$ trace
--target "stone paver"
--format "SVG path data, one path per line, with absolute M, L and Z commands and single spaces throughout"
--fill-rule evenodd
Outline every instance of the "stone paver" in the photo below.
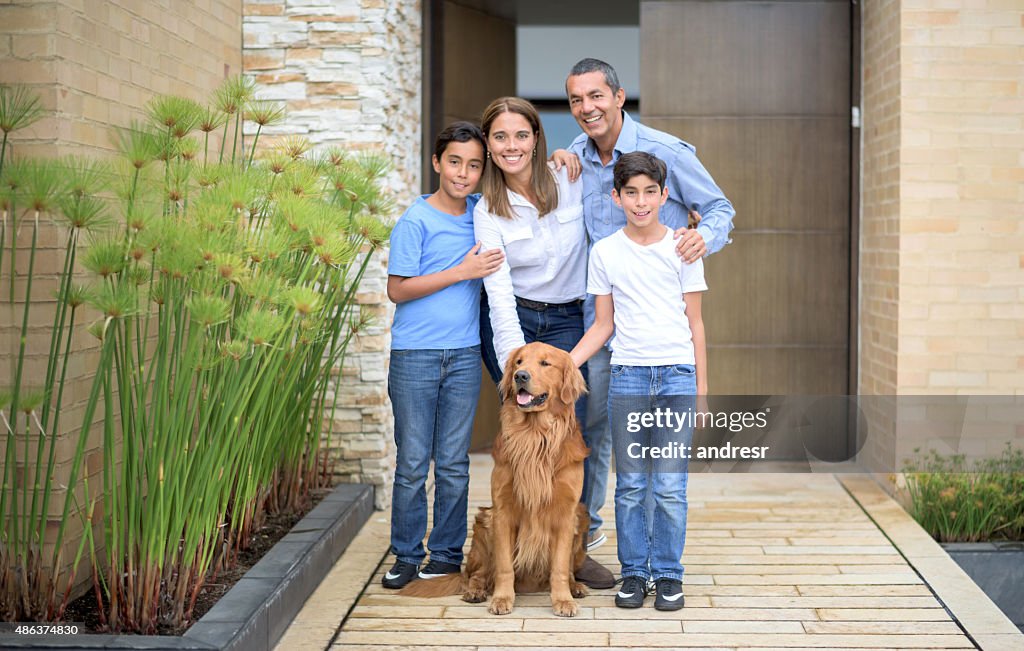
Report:
M 685 559 L 686 608 L 673 614 L 654 611 L 650 599 L 643 610 L 615 609 L 614 590 L 593 591 L 581 601 L 577 619 L 554 617 L 547 595 L 521 595 L 507 618 L 488 615 L 485 604 L 466 604 L 456 596 L 430 600 L 401 597 L 380 587 L 380 577 L 393 561 L 387 551 L 389 513 L 376 513 L 310 600 L 278 646 L 278 651 L 310 650 L 385 649 L 567 649 L 666 648 L 689 649 L 873 649 L 1024 649 L 1024 636 L 1004 628 L 987 599 L 978 597 L 943 560 L 911 520 L 870 478 L 816 474 L 697 474 L 690 478 L 690 514 Z M 489 503 L 490 458 L 479 454 L 472 459 L 471 511 Z M 611 487 L 604 515 L 609 542 L 592 555 L 617 571 Z M 951 597 L 960 604 L 949 613 L 946 593 L 931 589 L 932 575 L 944 591 L 965 590 L 970 599 Z M 960 609 L 976 629 L 967 628 L 980 647 L 965 633 Z

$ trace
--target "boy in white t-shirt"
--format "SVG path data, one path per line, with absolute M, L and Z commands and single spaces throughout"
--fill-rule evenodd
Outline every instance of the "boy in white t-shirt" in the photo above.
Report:
M 706 341 L 701 313 L 701 292 L 707 290 L 701 260 L 687 265 L 676 255 L 672 230 L 658 222 L 658 211 L 668 198 L 665 163 L 644 151 L 622 155 L 614 167 L 613 199 L 625 211 L 627 226 L 593 245 L 588 265 L 588 293 L 595 295 L 595 322 L 570 354 L 578 366 L 591 357 L 613 333 L 609 395 L 609 410 L 616 453 L 616 524 L 623 583 L 614 603 L 622 608 L 642 607 L 650 579 L 656 584 L 655 609 L 676 610 L 683 607 L 681 558 L 685 542 L 687 507 L 687 453 L 692 443 L 694 395 L 707 395 Z M 670 411 L 683 418 L 666 423 L 643 418 Z M 650 451 L 674 450 L 678 457 L 652 462 Z M 646 505 L 648 493 L 654 493 L 653 526 L 649 526 Z

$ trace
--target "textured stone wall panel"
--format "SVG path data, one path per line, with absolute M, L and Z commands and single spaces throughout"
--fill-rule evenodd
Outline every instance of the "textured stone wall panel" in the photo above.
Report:
M 244 6 L 243 33 L 245 69 L 258 82 L 259 97 L 282 101 L 289 115 L 285 124 L 264 130 L 269 142 L 288 135 L 304 135 L 318 148 L 341 144 L 351 150 L 373 149 L 383 151 L 393 164 L 386 181 L 401 207 L 417 196 L 420 183 L 421 49 L 421 5 L 415 0 L 247 0 Z M 331 390 L 338 392 L 338 410 L 324 417 L 339 480 L 371 483 L 378 487 L 376 503 L 380 509 L 388 506 L 394 466 L 393 423 L 385 386 L 393 309 L 385 294 L 387 251 L 373 256 L 356 300 L 376 321 L 352 340 L 341 369 L 337 369 Z

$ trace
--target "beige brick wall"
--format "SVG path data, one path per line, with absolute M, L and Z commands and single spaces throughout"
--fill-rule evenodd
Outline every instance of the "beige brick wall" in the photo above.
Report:
M 900 243 L 900 309 L 898 387 L 903 394 L 1024 395 L 1024 195 L 1024 4 L 1007 0 L 981 0 L 970 3 L 952 3 L 939 0 L 906 0 L 902 7 L 902 79 Z M 1024 433 L 1009 423 L 1000 424 L 997 409 L 974 420 L 978 426 L 965 427 L 958 437 L 943 437 L 939 427 L 914 430 L 911 415 L 902 415 L 896 457 L 910 456 L 917 446 L 976 456 L 996 455 L 1008 439 L 1024 447 Z
M 860 393 L 886 395 L 1024 395 L 1024 189 L 1024 4 L 1010 0 L 980 0 L 968 4 L 943 0 L 906 0 L 863 4 L 863 187 L 861 220 Z M 928 422 L 921 409 L 899 408 L 891 402 L 891 409 L 876 409 L 871 421 L 866 457 L 875 468 L 899 467 L 919 447 L 978 456 L 996 454 L 1008 440 L 1024 446 L 1024 431 L 974 415 L 973 423 L 987 421 L 992 427 L 966 427 L 958 436 Z
M 227 75 L 241 72 L 241 0 L 60 0 L 0 1 L 0 83 L 23 83 L 39 93 L 47 116 L 28 129 L 13 135 L 14 153 L 50 157 L 69 154 L 112 155 L 112 126 L 128 126 L 133 118 L 142 118 L 144 104 L 156 94 L 179 94 L 203 101 Z M 57 455 L 59 465 L 54 481 L 66 483 L 98 355 L 97 343 L 83 328 L 96 315 L 79 313 L 74 336 L 75 353 L 69 363 L 69 376 Z M 37 297 L 53 295 L 65 243 L 62 233 L 44 221 L 32 294 Z M 55 303 L 42 301 L 29 315 L 33 333 L 28 340 L 26 378 L 43 378 Z M 16 353 L 22 306 L 17 304 L 14 309 L 0 309 L 0 336 L 3 344 L 1 369 L 6 385 L 11 361 Z M 91 487 L 102 485 L 96 478 L 102 467 L 99 430 L 95 427 L 86 458 Z M 51 533 L 55 534 L 64 499 L 58 492 L 51 506 Z M 27 259 L 19 256 L 15 296 L 23 296 Z M 69 525 L 68 544 L 72 558 L 81 529 L 77 516 Z M 22 228 L 19 248 L 28 249 L 31 230 Z M 7 290 L 0 290 L 6 303 Z
M 202 100 L 227 76 L 241 71 L 241 0 L 54 0 L 16 0 L 0 4 L 0 55 L 3 59 L 2 83 L 26 83 L 41 91 L 50 116 L 18 136 L 22 152 L 55 155 L 111 149 L 110 126 L 126 126 L 132 118 L 141 117 L 143 104 L 155 94 L 179 94 Z
M 901 68 L 903 81 L 900 242 L 901 277 L 898 387 L 904 393 L 981 394 L 1024 393 L 1024 223 L 1024 4 L 1005 0 L 983 0 L 966 5 L 935 0 L 909 0 L 903 3 Z
M 895 394 L 897 390 L 898 348 L 899 254 L 900 144 L 900 4 L 898 0 L 875 2 L 862 15 L 863 52 L 862 89 L 862 160 L 860 244 L 859 375 L 857 394 L 882 396 Z M 869 403 L 867 441 L 863 453 L 866 463 L 877 468 L 890 467 L 894 452 L 893 405 L 878 399 Z

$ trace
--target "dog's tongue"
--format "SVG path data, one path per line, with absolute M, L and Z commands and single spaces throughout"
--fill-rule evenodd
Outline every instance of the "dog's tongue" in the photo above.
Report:
M 517 403 L 521 406 L 529 404 L 534 398 L 534 396 L 524 390 L 520 390 L 517 394 Z

